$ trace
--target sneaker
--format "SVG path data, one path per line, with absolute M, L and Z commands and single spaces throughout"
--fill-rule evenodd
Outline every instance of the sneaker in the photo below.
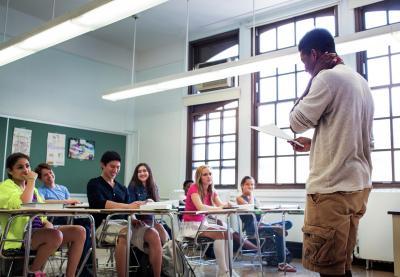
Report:
M 46 277 L 46 273 L 45 273 L 41 271 L 37 271 L 33 272 L 28 272 L 28 273 L 27 277 Z
M 287 264 L 283 263 L 281 263 L 278 265 L 278 269 L 279 271 L 290 272 L 297 272 L 297 271 L 296 267 L 290 264 L 286 263 Z

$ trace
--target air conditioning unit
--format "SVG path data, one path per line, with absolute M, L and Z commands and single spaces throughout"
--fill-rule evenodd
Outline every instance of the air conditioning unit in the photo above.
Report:
M 203 83 L 195 85 L 196 89 L 200 92 L 204 92 L 214 90 L 229 88 L 234 86 L 234 77 L 230 77 L 230 78 L 221 79 Z M 216 65 L 224 63 L 233 61 L 235 59 L 233 58 L 226 58 L 228 59 L 223 59 L 215 61 L 209 62 L 201 63 L 196 66 L 196 69 L 198 69 Z

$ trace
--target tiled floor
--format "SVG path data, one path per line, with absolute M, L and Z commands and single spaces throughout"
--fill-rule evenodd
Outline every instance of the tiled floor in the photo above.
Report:
M 275 267 L 269 267 L 264 266 L 264 275 L 261 274 L 259 268 L 250 266 L 244 266 L 239 263 L 235 265 L 234 269 L 237 274 L 242 277 L 253 277 L 264 276 L 268 277 L 285 276 L 284 272 L 277 271 Z M 392 277 L 394 276 L 393 272 L 388 272 L 376 270 L 366 270 L 364 266 L 357 265 L 353 267 L 353 277 Z M 293 273 L 287 271 L 286 276 L 306 277 L 311 276 L 318 277 L 319 274 L 309 271 L 303 268 L 300 260 L 294 260 L 291 264 L 297 268 L 297 272 Z M 215 267 L 203 267 L 196 269 L 196 277 L 214 277 L 216 273 Z

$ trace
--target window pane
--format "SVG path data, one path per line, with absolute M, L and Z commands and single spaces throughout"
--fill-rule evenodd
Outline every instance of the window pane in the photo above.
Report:
M 235 57 L 239 55 L 239 45 L 237 44 L 235 45 L 230 47 L 222 51 L 216 55 L 207 60 L 207 62 L 216 61 L 223 59 L 229 58 L 231 57 Z
M 195 121 L 194 124 L 194 137 L 205 136 L 206 132 L 206 124 L 205 126 L 206 121 Z
M 374 102 L 375 109 L 374 113 L 374 117 L 377 118 L 382 117 L 386 117 L 390 116 L 389 103 L 389 93 L 388 89 L 381 89 L 377 90 L 372 90 L 372 94 Z
M 395 176 L 395 181 L 400 181 L 400 151 L 396 151 L 394 152 L 394 156 L 395 162 L 394 160 Z
M 392 173 L 391 152 L 389 151 L 385 151 L 381 152 L 372 152 L 372 163 L 373 167 L 372 176 L 372 181 L 374 182 L 387 181 L 392 181 Z
M 226 109 L 237 108 L 238 106 L 238 101 L 234 101 L 229 103 L 225 105 L 224 104 L 224 109 Z
M 390 46 L 391 53 L 399 53 L 400 51 L 400 41 L 396 41 L 399 43 L 395 44 L 394 43 L 391 45 Z
M 220 134 L 220 119 L 213 119 L 208 121 L 208 134 L 211 135 L 216 135 Z
M 223 136 L 223 142 L 235 142 L 236 140 L 236 136 L 234 135 L 226 135 L 228 136 Z
M 223 132 L 224 134 L 231 133 L 235 133 L 236 131 L 236 117 L 232 118 L 224 118 L 223 123 Z
M 224 118 L 231 117 L 235 117 L 236 115 L 236 110 L 227 110 L 229 111 L 224 111 L 223 116 Z
M 383 58 L 379 58 L 371 59 L 367 61 L 368 73 L 368 80 L 369 84 L 371 87 L 388 84 L 389 82 L 389 66 L 388 57 L 381 57 Z
M 305 71 L 297 73 L 297 97 L 299 97 L 302 95 L 306 88 L 310 78 L 310 75 L 306 72 Z
M 285 47 L 294 46 L 295 41 L 294 40 L 294 23 L 287 23 L 289 24 L 282 25 L 277 28 L 278 36 L 278 49 L 285 48 Z
M 270 104 L 266 105 L 262 105 L 258 107 L 258 122 L 259 126 L 261 126 L 272 123 L 275 123 L 275 105 L 273 104 Z
M 311 17 L 310 19 L 301 20 L 296 22 L 296 43 L 297 45 L 300 40 L 305 34 L 307 32 L 314 28 L 314 21 Z
M 322 28 L 326 29 L 330 32 L 332 36 L 335 36 L 335 20 L 334 16 L 322 16 L 316 18 L 316 27 L 318 28 Z
M 263 67 L 259 72 L 260 72 L 260 78 L 266 77 L 273 76 L 276 74 L 276 68 L 274 67 L 268 66 Z
M 400 54 L 396 55 L 393 55 L 391 60 L 392 78 L 392 82 L 393 84 L 400 83 Z
M 294 104 L 292 101 L 288 101 L 290 102 L 282 102 L 277 104 L 277 121 L 276 119 L 277 124 L 276 125 L 281 128 L 288 127 L 290 126 L 289 119 L 289 114 Z
M 236 164 L 235 160 L 226 160 L 222 162 L 222 166 L 225 167 L 235 167 L 235 163 Z
M 284 183 L 294 183 L 294 161 L 293 157 L 278 157 L 277 160 L 277 183 L 281 184 Z
M 261 158 L 259 159 L 258 160 L 258 182 L 261 183 L 275 183 L 275 159 L 273 158 Z
M 208 159 L 211 160 L 220 159 L 220 144 L 218 143 L 212 143 L 208 145 Z
M 230 185 L 234 185 L 236 183 L 235 176 L 235 169 L 231 168 L 225 168 L 221 170 L 221 183 L 225 185 L 226 184 Z
M 297 156 L 296 159 L 296 179 L 297 177 L 296 183 L 306 183 L 309 173 L 309 156 Z
M 387 55 L 388 53 L 388 49 L 389 49 L 387 45 L 386 45 L 373 44 L 368 46 L 367 54 L 367 58 L 375 57 L 376 56 Z
M 395 87 L 391 89 L 392 96 L 392 115 L 395 116 L 400 116 L 400 87 Z
M 294 155 L 294 152 L 292 146 L 285 140 L 281 139 L 277 139 L 277 155 Z M 289 132 L 287 130 L 283 130 L 287 133 Z M 279 175 L 278 176 L 279 178 Z
M 193 160 L 204 160 L 205 158 L 205 144 L 193 144 Z
M 276 77 L 271 77 L 269 78 L 261 79 L 260 82 L 260 103 L 267 102 L 276 101 Z
M 366 12 L 365 15 L 365 25 L 366 29 L 368 29 L 380 26 L 385 25 L 387 24 L 386 11 L 374 11 L 370 12 Z
M 272 136 L 265 134 L 266 133 L 257 132 L 258 134 L 258 155 L 261 156 L 268 156 L 275 155 L 275 138 Z
M 400 148 L 400 118 L 396 118 L 394 119 L 393 120 L 393 136 L 394 142 L 393 140 L 394 146 L 394 148 Z M 400 167 L 400 164 L 399 165 Z
M 220 162 L 218 161 L 209 161 L 207 165 L 210 167 L 211 167 L 212 171 L 212 173 L 214 176 L 214 178 L 216 174 L 217 176 L 217 172 L 219 175 L 219 171 L 217 171 L 220 167 Z
M 214 136 L 212 137 L 208 137 L 208 143 L 219 143 L 220 141 L 220 137 L 218 136 Z
M 221 113 L 219 112 L 212 112 L 214 113 L 209 113 L 209 119 L 216 119 L 221 117 Z
M 287 63 L 289 64 L 283 64 L 278 67 L 278 74 L 282 74 L 287 73 L 295 72 L 295 65 L 293 64 Z
M 390 10 L 389 13 L 389 24 L 394 24 L 392 23 L 400 22 L 400 11 L 398 10 Z
M 295 98 L 295 74 L 285 74 L 287 75 L 282 75 L 278 77 L 278 97 L 280 100 L 289 99 Z
M 235 144 L 234 142 L 231 142 L 227 143 L 223 143 L 223 159 L 230 159 L 235 158 L 236 153 Z
M 374 143 L 375 149 L 387 149 L 391 147 L 390 122 L 390 120 L 374 120 L 373 125 Z
M 272 29 L 267 31 L 260 34 L 260 52 L 263 53 L 269 51 L 276 50 L 276 29 L 274 28 Z

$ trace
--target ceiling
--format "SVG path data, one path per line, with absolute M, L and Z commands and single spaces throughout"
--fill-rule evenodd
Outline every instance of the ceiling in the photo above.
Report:
M 158 47 L 176 42 L 180 40 L 184 41 L 186 33 L 186 22 L 187 0 L 171 0 L 144 12 L 138 15 L 137 25 L 137 40 L 136 47 L 137 51 Z M 191 38 L 196 37 L 203 33 L 210 33 L 237 25 L 237 23 L 251 23 L 253 12 L 253 0 L 189 0 L 189 35 Z M 127 49 L 132 48 L 133 26 L 133 18 L 128 18 L 87 34 Z M 53 0 L 10 0 L 10 7 L 21 12 L 46 21 L 52 19 L 53 4 Z M 301 2 L 301 0 L 254 0 L 256 17 L 261 14 L 278 8 L 287 7 L 295 4 Z M 90 0 L 55 0 L 55 17 L 77 8 L 86 3 L 90 2 Z M 0 0 L 3 7 L 7 0 Z

